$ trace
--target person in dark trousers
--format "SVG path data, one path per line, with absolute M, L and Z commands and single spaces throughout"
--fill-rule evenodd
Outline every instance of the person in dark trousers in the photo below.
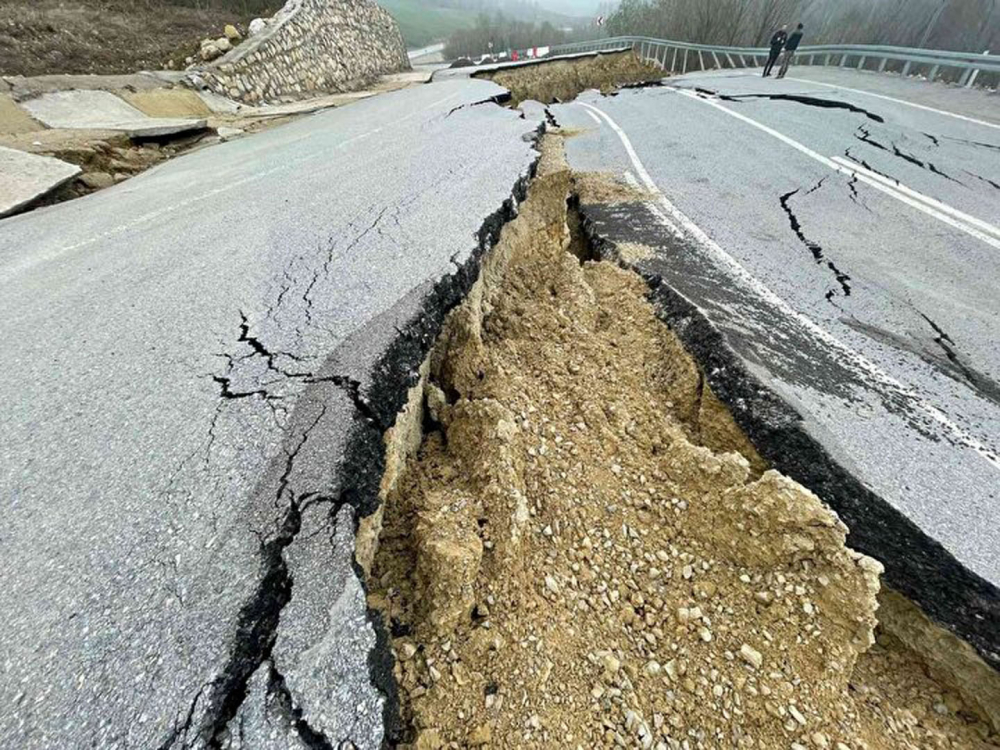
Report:
M 799 23 L 795 31 L 790 35 L 785 44 L 784 51 L 780 69 L 777 78 L 780 79 L 784 77 L 803 37 L 803 24 Z
M 770 51 L 768 59 L 764 67 L 763 77 L 769 77 L 774 65 L 781 53 L 787 39 L 787 25 L 783 25 L 780 29 L 775 32 L 771 38 L 770 43 Z

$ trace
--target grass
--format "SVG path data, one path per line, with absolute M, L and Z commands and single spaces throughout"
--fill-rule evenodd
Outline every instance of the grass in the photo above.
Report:
M 378 0 L 379 4 L 392 14 L 399 24 L 407 47 L 412 49 L 426 46 L 441 41 L 445 41 L 454 31 L 473 26 L 478 15 L 477 11 L 467 9 L 426 7 L 418 0 Z

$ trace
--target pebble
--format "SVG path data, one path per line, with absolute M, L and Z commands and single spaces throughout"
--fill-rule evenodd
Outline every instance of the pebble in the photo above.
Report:
M 616 674 L 621 667 L 621 662 L 613 655 L 609 653 L 603 657 L 602 662 L 604 669 L 610 674 Z
M 760 652 L 759 652 L 749 645 L 744 643 L 741 647 L 739 652 L 742 659 L 755 669 L 761 668 L 763 658 Z

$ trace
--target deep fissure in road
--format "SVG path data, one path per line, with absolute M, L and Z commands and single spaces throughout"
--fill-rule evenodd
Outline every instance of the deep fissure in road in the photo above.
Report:
M 658 67 L 639 60 L 632 51 L 608 53 L 597 53 L 571 60 L 542 60 L 513 68 L 477 73 L 476 77 L 487 78 L 510 91 L 512 104 L 516 106 L 526 100 L 534 100 L 546 104 L 569 101 L 585 90 L 594 88 L 609 95 L 621 88 L 648 85 L 659 85 L 667 74 Z
M 439 333 L 446 314 L 466 296 L 479 273 L 481 258 L 497 242 L 502 227 L 512 220 L 534 173 L 534 164 L 513 186 L 511 197 L 483 221 L 476 236 L 476 246 L 454 273 L 439 280 L 424 297 L 420 310 L 396 329 L 398 335 L 371 368 L 367 392 L 355 378 L 329 371 L 326 365 L 313 369 L 289 353 L 272 351 L 254 334 L 249 320 L 242 312 L 237 327 L 237 352 L 218 355 L 226 360 L 224 373 L 209 376 L 220 388 L 220 401 L 208 435 L 211 445 L 216 422 L 230 401 L 257 397 L 273 408 L 285 397 L 279 391 L 282 381 L 301 383 L 308 388 L 291 414 L 284 452 L 276 462 L 273 490 L 265 479 L 262 492 L 271 494 L 270 503 L 280 511 L 272 531 L 259 531 L 259 576 L 255 590 L 240 611 L 227 665 L 193 697 L 189 708 L 160 747 L 232 747 L 242 729 L 242 711 L 256 680 L 285 729 L 310 748 L 349 747 L 352 738 L 328 737 L 309 723 L 272 658 L 284 611 L 294 597 L 295 583 L 285 555 L 299 538 L 306 509 L 325 505 L 329 522 L 335 529 L 340 509 L 349 505 L 355 518 L 370 516 L 378 505 L 378 486 L 387 463 L 381 436 L 406 400 L 415 372 Z M 310 439 L 326 427 L 328 389 L 311 398 L 309 391 L 331 386 L 351 400 L 355 412 L 334 497 L 300 489 L 295 478 L 296 461 Z M 398 734 L 398 703 L 386 628 L 378 610 L 368 609 L 367 617 L 376 641 L 367 658 L 369 682 L 383 695 L 383 729 L 390 744 Z M 268 388 L 243 391 L 233 388 L 233 379 L 243 379 L 237 367 L 258 357 L 277 378 Z M 365 572 L 355 560 L 353 564 L 358 581 L 365 582 Z M 370 231 L 384 214 L 383 210 L 365 232 Z M 295 364 L 294 368 L 283 367 L 283 358 Z M 360 545 L 363 530 L 356 529 Z
M 369 575 L 369 603 L 381 612 L 391 636 L 404 745 L 422 748 L 457 746 L 787 747 L 791 743 L 813 748 L 992 747 L 996 740 L 969 691 L 928 676 L 924 663 L 903 644 L 905 616 L 874 638 L 879 565 L 845 546 L 846 529 L 812 492 L 770 470 L 713 393 L 701 371 L 649 303 L 647 281 L 607 261 L 588 236 L 573 195 L 583 176 L 568 173 L 558 137 L 546 137 L 538 176 L 515 220 L 507 225 L 466 299 L 451 314 L 388 436 L 380 506 L 359 524 L 358 560 Z
M 703 87 L 694 87 L 694 91 L 701 95 L 716 98 L 729 102 L 738 102 L 750 100 L 761 99 L 772 101 L 786 101 L 824 109 L 839 109 L 862 115 L 875 122 L 884 123 L 884 117 L 848 102 L 838 100 L 798 94 L 723 94 L 717 91 Z
M 266 573 L 258 594 L 245 608 L 237 637 L 237 643 L 231 666 L 219 680 L 202 688 L 194 700 L 186 721 L 178 730 L 172 740 L 184 736 L 183 744 L 191 744 L 192 733 L 196 731 L 199 739 L 213 745 L 221 745 L 229 738 L 234 729 L 233 720 L 247 694 L 250 681 L 264 674 L 267 684 L 267 690 L 279 708 L 287 728 L 311 747 L 324 747 L 331 746 L 340 740 L 325 737 L 305 720 L 302 709 L 294 705 L 291 693 L 270 657 L 282 608 L 288 603 L 293 582 L 284 559 L 284 550 L 293 543 L 298 532 L 298 523 L 305 503 L 318 502 L 328 504 L 332 515 L 345 504 L 355 509 L 360 517 L 357 530 L 357 560 L 355 568 L 360 579 L 368 581 L 371 590 L 369 619 L 378 636 L 378 643 L 368 656 L 371 680 L 379 689 L 385 698 L 385 718 L 386 738 L 390 745 L 402 744 L 407 740 L 415 740 L 418 747 L 437 747 L 439 741 L 448 736 L 460 738 L 456 741 L 474 744 L 492 741 L 499 736 L 499 730 L 503 729 L 512 744 L 522 744 L 532 740 L 555 746 L 565 746 L 568 741 L 565 735 L 559 738 L 552 728 L 552 721 L 537 714 L 522 714 L 519 718 L 523 720 L 517 725 L 517 717 L 512 715 L 512 721 L 505 726 L 499 726 L 501 708 L 506 697 L 512 694 L 509 676 L 528 677 L 538 676 L 537 664 L 514 661 L 504 664 L 491 647 L 475 652 L 475 643 L 471 640 L 474 630 L 480 638 L 484 632 L 502 627 L 503 617 L 496 612 L 489 599 L 479 602 L 479 596 L 470 610 L 467 605 L 465 587 L 460 586 L 459 608 L 465 610 L 467 616 L 460 617 L 455 629 L 456 637 L 454 644 L 451 638 L 444 640 L 434 634 L 435 628 L 422 605 L 396 611 L 387 603 L 407 585 L 414 589 L 420 586 L 426 586 L 421 594 L 424 599 L 443 602 L 444 611 L 456 605 L 454 601 L 448 602 L 455 590 L 448 582 L 454 582 L 454 575 L 462 575 L 463 566 L 451 564 L 461 561 L 462 549 L 458 558 L 450 556 L 446 548 L 454 541 L 446 535 L 441 544 L 437 545 L 438 561 L 444 560 L 449 564 L 419 568 L 413 555 L 401 558 L 405 561 L 402 571 L 397 571 L 401 585 L 392 594 L 393 586 L 386 587 L 383 580 L 388 572 L 379 567 L 383 562 L 376 554 L 384 556 L 388 547 L 383 545 L 398 519 L 393 517 L 393 502 L 399 498 L 396 494 L 410 479 L 412 474 L 428 454 L 428 444 L 436 435 L 446 452 L 451 446 L 450 438 L 462 436 L 462 428 L 444 424 L 448 419 L 441 414 L 464 400 L 482 401 L 482 399 L 470 399 L 456 388 L 443 388 L 439 385 L 456 374 L 454 373 L 441 378 L 442 372 L 449 372 L 454 365 L 452 355 L 457 353 L 462 357 L 478 356 L 483 352 L 474 345 L 472 355 L 468 347 L 475 342 L 475 336 L 461 326 L 453 326 L 452 321 L 460 316 L 471 300 L 488 295 L 485 290 L 491 289 L 491 274 L 497 273 L 497 266 L 492 259 L 503 255 L 495 252 L 484 255 L 496 242 L 502 226 L 507 226 L 509 231 L 520 219 L 515 220 L 514 202 L 511 202 L 485 223 L 480 235 L 479 251 L 467 264 L 459 266 L 456 274 L 440 283 L 428 299 L 421 315 L 413 320 L 409 327 L 399 330 L 400 336 L 394 343 L 392 348 L 375 367 L 375 378 L 366 390 L 355 380 L 338 375 L 323 375 L 286 371 L 280 365 L 279 354 L 270 353 L 251 333 L 249 322 L 244 317 L 239 327 L 239 341 L 250 349 L 250 356 L 264 358 L 269 369 L 281 373 L 283 377 L 298 379 L 309 384 L 324 382 L 334 383 L 348 394 L 358 411 L 356 434 L 349 447 L 349 453 L 341 473 L 347 479 L 343 491 L 335 498 L 323 498 L 304 496 L 296 498 L 293 492 L 290 496 L 290 510 L 280 534 L 269 542 L 274 548 L 262 546 L 264 565 Z M 706 669 L 710 679 L 715 680 L 712 671 L 725 671 L 698 665 L 697 659 L 665 662 L 658 661 L 658 671 L 647 664 L 645 668 L 651 669 L 662 678 L 663 688 L 669 694 L 685 692 L 691 694 L 683 696 L 673 707 L 674 713 L 656 713 L 646 716 L 627 706 L 634 706 L 639 697 L 628 697 L 629 693 L 640 696 L 646 694 L 634 689 L 641 680 L 634 677 L 637 667 L 624 658 L 619 659 L 624 653 L 625 642 L 619 642 L 617 650 L 603 650 L 600 656 L 590 653 L 585 659 L 590 666 L 613 659 L 618 660 L 621 668 L 616 674 L 623 674 L 627 689 L 606 679 L 603 670 L 598 680 L 602 686 L 602 696 L 608 696 L 606 701 L 599 701 L 601 715 L 610 713 L 615 716 L 613 725 L 602 723 L 598 734 L 592 735 L 595 743 L 602 741 L 618 742 L 619 735 L 635 744 L 644 745 L 658 735 L 666 747 L 674 747 L 677 740 L 669 735 L 673 731 L 679 738 L 682 734 L 675 725 L 679 720 L 687 730 L 688 735 L 706 739 L 704 728 L 698 726 L 702 716 L 699 712 L 699 704 L 716 699 L 716 685 L 711 685 L 711 697 L 706 696 Z M 902 686 L 916 684 L 925 690 L 923 697 L 939 697 L 943 701 L 946 697 L 950 703 L 941 703 L 948 710 L 939 712 L 933 705 L 928 713 L 932 721 L 921 723 L 919 728 L 908 727 L 907 732 L 937 732 L 936 727 L 944 727 L 944 731 L 963 741 L 988 738 L 990 731 L 979 717 L 982 713 L 982 706 L 976 702 L 960 684 L 950 685 L 946 679 L 930 680 L 922 673 L 923 666 L 920 661 L 886 631 L 875 650 L 861 655 L 853 672 L 849 668 L 843 672 L 852 679 L 851 686 L 862 685 L 886 705 L 887 709 L 876 709 L 875 713 L 879 719 L 891 723 L 898 722 L 901 702 Z M 673 352 L 681 364 L 680 369 L 685 375 L 680 386 L 684 393 L 684 397 L 662 404 L 661 412 L 676 421 L 662 426 L 661 433 L 672 438 L 678 437 L 683 439 L 689 447 L 707 450 L 714 460 L 722 460 L 729 454 L 740 468 L 749 462 L 744 487 L 761 482 L 762 471 L 767 467 L 742 433 L 738 430 L 707 384 L 707 380 L 678 346 Z M 642 298 L 645 287 L 640 284 L 636 286 L 638 279 L 617 269 L 614 274 L 624 274 L 628 281 L 610 275 L 609 264 L 598 262 L 601 256 L 592 242 L 587 239 L 583 230 L 585 221 L 577 211 L 572 189 L 563 198 L 553 203 L 550 195 L 544 202 L 543 214 L 561 215 L 562 219 L 556 222 L 544 221 L 545 227 L 554 227 L 558 223 L 561 238 L 565 233 L 569 238 L 569 244 L 565 249 L 574 260 L 584 277 L 586 287 L 590 287 L 590 294 L 584 294 L 587 303 L 592 305 L 595 300 L 595 290 L 600 289 L 602 283 L 609 284 L 613 280 L 619 284 L 618 292 L 622 293 L 620 300 L 623 304 L 603 310 L 603 316 L 598 318 L 602 326 L 608 329 L 621 321 L 623 311 L 627 312 L 635 301 Z M 712 628 L 710 607 L 719 606 L 715 602 L 709 603 L 720 591 L 727 594 L 727 586 L 716 583 L 715 594 L 705 596 L 702 590 L 697 590 L 691 582 L 705 577 L 710 583 L 718 568 L 712 568 L 713 560 L 707 571 L 694 571 L 690 577 L 685 577 L 683 567 L 678 575 L 669 576 L 682 587 L 688 584 L 692 587 L 683 594 L 691 600 L 684 605 L 678 605 L 676 615 L 672 614 L 668 602 L 661 605 L 659 612 L 668 620 L 675 624 L 678 637 L 686 636 L 698 643 L 712 644 L 713 640 L 705 640 L 700 628 L 705 628 L 712 634 L 722 635 L 761 626 L 758 619 L 749 619 L 735 627 L 728 627 L 724 617 L 720 618 L 722 624 L 718 631 Z M 526 597 L 520 613 L 512 613 L 510 622 L 533 623 L 531 612 L 540 613 L 545 605 L 539 604 L 538 594 L 549 604 L 553 603 L 550 596 L 567 590 L 563 586 L 564 578 L 555 579 L 555 592 L 546 577 L 532 575 L 515 579 L 518 589 L 523 589 Z M 869 631 L 874 621 L 870 616 L 874 606 L 870 570 L 866 571 L 861 565 L 862 573 L 855 571 L 853 580 L 858 597 L 849 597 L 855 607 L 845 607 L 832 617 L 843 631 L 843 619 L 860 618 L 857 622 L 865 622 Z M 825 512 L 813 496 L 802 490 L 803 503 L 794 508 L 796 512 L 804 511 L 809 517 L 815 510 L 823 520 L 818 525 L 826 530 L 826 542 L 833 538 L 833 544 L 822 554 L 828 556 L 828 560 L 859 560 L 843 548 L 843 528 Z M 834 740 L 812 725 L 813 718 L 822 714 L 822 706 L 808 715 L 810 734 L 806 734 L 791 709 L 802 711 L 796 697 L 787 707 L 778 705 L 768 714 L 780 724 L 782 719 L 787 727 L 796 722 L 795 732 L 784 728 L 785 739 L 799 733 L 803 742 L 818 742 L 816 735 L 829 742 Z M 530 548 L 535 545 L 539 534 L 550 542 L 559 541 L 557 535 L 558 529 L 551 526 L 539 528 L 532 522 L 540 506 L 530 504 L 527 508 L 528 520 L 522 523 L 525 532 L 520 536 Z M 570 694 L 583 683 L 574 682 L 579 677 L 578 670 L 570 665 L 568 674 L 564 672 L 565 661 L 546 658 L 542 665 L 542 672 L 548 675 L 543 683 L 550 677 L 554 680 L 561 675 L 571 681 L 563 686 L 562 694 Z M 418 365 L 438 335 L 444 315 L 463 299 L 466 300 L 450 320 L 435 350 L 435 356 L 441 351 L 442 343 L 447 339 L 449 343 L 445 347 L 448 353 L 440 361 L 433 357 L 425 362 L 421 370 Z M 498 465 L 490 453 L 505 436 L 495 430 L 481 435 L 482 439 L 475 443 L 476 449 L 484 453 L 483 466 L 503 466 L 502 460 Z M 468 526 L 464 531 L 471 531 L 480 537 L 483 548 L 480 554 L 481 572 L 490 568 L 486 561 L 493 555 L 497 545 L 490 549 L 487 545 L 490 522 L 480 525 L 481 519 L 476 517 L 474 526 Z M 727 652 L 722 652 L 721 659 L 752 667 L 759 656 L 763 660 L 766 652 L 761 648 L 741 643 L 741 651 L 735 656 L 727 656 Z M 477 431 L 500 425 L 486 408 L 485 414 L 470 415 L 467 436 Z M 741 675 L 736 675 L 736 682 L 728 674 L 722 681 L 723 686 L 724 702 L 731 700 L 744 689 L 747 683 Z M 491 677 L 483 684 L 481 680 L 482 671 L 472 670 L 471 677 L 462 664 L 475 662 L 479 656 L 485 660 L 477 666 L 493 662 L 493 668 L 502 668 L 495 678 Z M 232 389 L 228 374 L 216 377 L 216 382 L 220 385 L 224 401 L 230 398 L 241 398 L 258 395 L 268 399 L 274 394 L 244 394 Z M 538 296 L 549 302 L 563 300 L 567 289 L 564 285 L 555 283 L 533 288 L 547 290 L 548 298 L 544 293 Z M 632 624 L 644 621 L 651 608 L 640 607 L 634 611 L 631 621 L 621 624 L 615 621 L 614 631 L 622 630 L 628 634 L 635 635 L 630 629 Z M 474 389 L 478 381 L 483 388 L 496 379 L 493 375 L 478 371 L 474 373 L 470 371 L 465 373 L 467 384 Z M 858 632 L 850 634 L 851 645 L 840 644 L 843 653 L 848 654 L 845 664 L 857 658 L 860 648 L 856 645 L 868 637 L 857 640 Z M 630 248 L 620 247 L 615 249 L 618 258 L 639 257 L 650 250 L 640 247 Z M 482 700 L 486 715 L 486 722 L 477 724 L 472 721 L 477 712 L 470 708 L 477 698 Z M 192 727 L 192 718 L 197 714 L 196 709 L 201 702 L 207 700 L 210 705 L 205 720 Z M 559 326 L 574 329 L 587 316 L 583 314 L 575 318 L 571 316 L 560 319 Z M 388 435 L 397 435 L 396 440 L 389 439 L 387 450 L 383 450 L 381 432 L 384 425 L 396 424 Z M 687 501 L 673 498 L 667 512 L 687 511 L 690 506 Z M 495 312 L 486 305 L 479 311 L 485 315 L 479 319 L 480 333 Z M 763 582 L 765 587 L 773 586 L 776 579 L 762 574 L 761 579 L 751 575 L 751 584 L 755 586 Z M 605 381 L 599 381 L 592 389 L 592 394 L 599 401 L 603 401 Z M 402 544 L 414 545 L 418 536 L 414 528 L 403 528 L 401 535 L 414 537 Z M 815 607 L 815 600 L 809 599 L 813 606 L 813 614 L 821 620 L 826 614 L 823 607 Z M 546 688 L 531 697 L 547 700 L 553 696 Z M 620 346 L 613 341 L 605 341 L 605 349 L 610 353 Z M 425 643 L 418 642 L 418 634 L 432 632 L 430 639 Z M 641 513 L 654 513 L 651 503 L 638 508 Z M 775 589 L 774 598 L 767 606 L 781 600 L 783 595 L 780 590 Z M 522 197 L 526 185 L 521 184 L 514 189 L 515 196 Z M 631 361 L 641 361 L 647 369 L 656 357 L 646 359 L 638 358 Z M 535 239 L 553 240 L 555 236 L 542 232 Z M 526 453 L 534 460 L 544 456 L 539 447 L 534 454 Z M 885 674 L 898 678 L 893 685 L 886 685 Z M 625 470 L 622 464 L 616 464 L 621 471 L 617 473 L 612 470 L 612 475 L 619 479 Z M 282 482 L 279 495 L 290 492 L 287 482 Z M 539 643 L 537 639 L 531 641 L 531 635 L 526 635 L 525 640 L 518 645 Z M 627 422 L 622 428 L 629 438 L 635 439 L 634 431 L 629 433 Z M 770 611 L 781 614 L 786 619 L 790 616 L 788 612 L 779 608 Z M 679 714 L 686 698 L 695 702 Z M 606 361 L 620 361 L 624 354 L 616 351 L 615 356 Z M 900 745 L 875 743 L 869 747 L 895 747 Z M 480 271 L 480 261 L 484 259 L 484 264 L 479 282 L 474 283 Z M 680 613 L 684 609 L 688 610 L 687 618 L 682 624 Z M 754 618 L 761 614 L 758 601 L 753 612 Z M 607 505 L 596 504 L 604 513 L 615 513 L 607 510 Z M 715 659 L 720 656 L 712 647 L 706 646 Z M 460 656 L 461 648 L 469 648 L 468 657 Z M 555 398 L 567 399 L 567 393 L 555 393 Z M 814 636 L 817 643 L 827 635 L 822 633 Z M 797 571 L 786 576 L 786 580 L 794 580 Z M 511 515 L 510 529 L 514 529 L 516 519 Z M 435 722 L 433 726 L 427 723 L 427 716 L 433 717 Z M 554 125 L 551 113 L 546 112 L 550 125 Z M 641 527 L 629 527 L 641 536 Z M 688 559 L 679 554 L 670 561 Z M 509 377 L 512 372 L 505 369 L 502 376 Z M 788 664 L 782 664 L 781 669 L 787 674 Z M 233 367 L 234 359 L 229 358 L 229 371 Z M 579 175 L 575 179 L 581 182 L 587 176 Z M 946 665 L 942 673 L 948 673 L 951 665 Z M 623 188 L 609 188 L 610 194 Z M 494 602 L 499 600 L 495 595 L 488 594 Z M 530 213 L 525 205 L 521 215 Z M 618 601 L 627 601 L 619 592 Z M 515 566 L 516 570 L 523 572 L 524 566 Z M 825 592 L 820 592 L 816 599 L 821 600 Z M 573 612 L 574 617 L 586 617 L 579 613 Z M 302 437 L 303 444 L 308 435 L 307 430 Z M 407 682 L 408 671 L 414 681 Z M 531 310 L 530 303 L 526 309 L 530 318 Z M 667 369 L 677 366 L 677 362 L 672 362 Z M 502 278 L 507 279 L 507 272 L 499 274 Z M 422 374 L 419 379 L 414 375 L 418 370 Z M 581 372 L 573 373 L 569 369 L 570 375 L 579 376 Z M 531 585 L 541 583 L 536 591 Z M 547 558 L 538 561 L 543 567 Z M 729 492 L 734 488 L 725 488 L 724 494 Z M 744 654 L 742 644 L 749 647 Z M 696 556 L 689 552 L 689 556 L 694 561 Z M 693 616 L 692 609 L 697 611 L 698 617 Z M 561 247 L 564 239 L 560 239 L 557 244 Z M 294 455 L 290 455 L 288 461 L 294 461 Z M 741 554 L 746 553 L 741 542 Z M 689 684 L 694 684 L 693 690 L 688 690 Z M 773 638 L 775 633 L 769 631 L 768 635 Z M 753 506 L 759 501 L 755 495 Z M 451 508 L 437 508 L 446 512 Z M 620 708 L 622 712 L 620 717 L 616 714 Z M 754 677 L 750 676 L 749 683 L 753 683 Z M 736 585 L 732 580 L 724 583 Z M 815 592 L 809 590 L 809 596 L 813 596 Z M 554 267 L 564 267 L 557 262 Z M 364 396 L 370 394 L 371 402 Z M 503 524 L 493 524 L 494 529 Z M 486 468 L 486 475 L 493 470 Z M 703 541 L 696 540 L 696 547 Z M 596 329 L 596 333 L 608 332 Z M 531 393 L 531 389 L 525 389 L 525 393 Z M 930 626 L 928 632 L 936 632 Z M 401 432 L 405 433 L 402 438 L 398 437 Z M 681 502 L 687 507 L 679 508 Z M 290 467 L 285 476 L 290 476 Z M 743 533 L 745 529 L 740 527 L 739 532 Z M 773 642 L 768 639 L 768 648 Z M 800 663 L 809 663 L 807 658 Z M 642 520 L 648 520 L 648 516 L 643 516 Z M 669 541 L 677 539 L 675 534 Z M 774 631 L 782 632 L 775 626 Z M 473 333 L 477 324 L 473 323 Z M 699 458 L 707 455 L 699 453 Z M 695 513 L 687 517 L 696 517 Z M 472 538 L 466 535 L 468 542 Z M 474 683 L 475 689 L 469 689 Z M 731 465 L 724 472 L 731 470 Z M 373 572 L 374 578 L 368 576 Z M 764 692 L 759 690 L 757 696 Z M 713 514 L 713 525 L 716 520 Z

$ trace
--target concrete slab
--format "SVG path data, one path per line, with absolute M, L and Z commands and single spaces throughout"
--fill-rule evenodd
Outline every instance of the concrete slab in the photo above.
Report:
M 0 146 L 0 218 L 10 215 L 46 195 L 77 175 L 81 172 L 80 168 L 54 158 L 35 155 Z
M 51 128 L 112 130 L 126 132 L 131 138 L 155 138 L 203 129 L 208 125 L 205 119 L 167 118 L 152 118 L 113 94 L 103 91 L 76 90 L 51 92 L 20 103 L 23 108 L 36 119 Z

